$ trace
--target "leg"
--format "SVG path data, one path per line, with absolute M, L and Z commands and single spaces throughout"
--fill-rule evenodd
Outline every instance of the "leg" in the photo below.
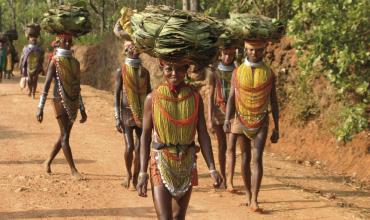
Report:
M 257 200 L 258 195 L 260 188 L 263 175 L 263 153 L 266 141 L 268 131 L 268 127 L 262 127 L 258 133 L 254 140 L 254 145 L 255 145 L 252 151 L 253 155 L 253 166 L 252 187 L 252 192 L 251 207 L 253 211 L 260 211 Z
M 61 140 L 62 136 L 60 136 L 58 140 L 55 144 L 51 153 L 49 157 L 45 162 L 44 165 L 47 173 L 50 174 L 51 174 L 51 169 L 50 167 L 52 162 L 56 156 L 59 152 L 62 147 L 61 142 Z
M 63 130 L 64 131 L 63 134 L 61 142 L 63 152 L 66 159 L 68 163 L 71 170 L 71 173 L 74 178 L 81 181 L 82 177 L 77 170 L 74 162 L 72 153 L 69 141 L 71 129 L 72 129 L 73 123 L 71 123 L 66 115 L 63 115 L 59 120 L 58 118 L 58 122 Z
M 181 197 L 180 199 L 176 200 L 172 200 L 173 213 L 172 214 L 174 220 L 185 220 L 186 213 L 189 203 L 191 196 L 192 191 L 192 187 L 190 187 L 186 193 L 186 194 Z
M 32 76 L 28 76 L 27 79 L 28 90 L 29 90 L 28 96 L 31 97 L 32 89 L 33 81 L 33 77 Z
M 226 178 L 226 174 L 225 170 L 226 164 L 226 151 L 227 147 L 226 136 L 225 132 L 223 130 L 222 125 L 215 125 L 214 127 L 218 142 L 218 157 L 221 175 L 222 175 L 224 187 L 226 187 L 226 182 L 225 184 Z
M 38 81 L 38 74 L 36 74 L 33 76 L 33 81 L 32 92 L 32 96 L 35 100 L 35 95 L 37 87 Z
M 228 138 L 227 153 L 228 169 L 227 184 L 227 188 L 229 192 L 235 192 L 235 190 L 233 186 L 233 179 L 235 167 L 236 155 L 236 146 L 238 135 L 236 134 L 230 133 Z
M 135 149 L 134 141 L 133 132 L 133 127 L 128 126 L 124 126 L 124 135 L 125 149 L 124 156 L 126 171 L 126 178 L 123 183 L 123 186 L 127 188 L 129 188 L 131 179 L 132 179 L 132 172 L 131 168 L 132 168 L 133 157 L 134 147 Z
M 246 191 L 246 200 L 247 205 L 251 205 L 251 171 L 250 167 L 251 157 L 251 141 L 244 135 L 240 135 L 240 139 L 241 143 L 240 144 L 241 152 L 242 156 L 241 169 L 242 176 Z
M 171 194 L 168 191 L 164 186 L 163 184 L 158 186 L 153 186 L 153 183 L 152 186 L 152 195 L 155 208 L 158 220 L 171 220 L 173 219 L 172 214 L 172 203 L 171 205 L 172 198 Z
M 134 152 L 134 157 L 133 162 L 134 166 L 133 179 L 133 186 L 136 188 L 138 176 L 140 169 L 140 139 L 142 131 L 142 129 L 138 127 L 135 127 L 136 138 Z

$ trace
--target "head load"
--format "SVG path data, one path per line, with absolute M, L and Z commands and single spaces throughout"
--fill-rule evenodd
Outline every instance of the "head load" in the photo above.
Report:
M 25 28 L 25 34 L 27 38 L 31 38 L 30 37 L 34 38 L 38 38 L 40 36 L 41 28 L 39 24 L 35 23 L 32 22 L 32 23 L 27 24 Z
M 0 33 L 0 42 L 2 43 L 6 43 L 8 41 L 8 37 L 3 33 Z
M 14 41 L 18 40 L 18 33 L 16 29 L 11 29 L 7 31 L 6 30 L 5 34 L 8 38 L 10 41 Z
M 230 14 L 230 18 L 224 22 L 228 28 L 228 32 L 233 36 L 237 38 L 245 41 L 245 47 L 250 48 L 264 48 L 269 41 L 276 41 L 280 39 L 284 33 L 285 29 L 281 22 L 275 19 L 270 18 L 262 16 L 255 15 L 249 14 Z
M 121 18 L 120 22 L 123 28 L 130 36 L 138 50 L 147 53 L 152 56 L 168 62 L 177 62 L 186 60 L 190 63 L 195 63 L 199 65 L 205 65 L 211 62 L 217 53 L 218 48 L 217 44 L 219 36 L 225 31 L 222 24 L 213 18 L 198 14 L 174 9 L 167 6 L 148 6 L 144 11 L 137 13 L 132 13 L 123 10 L 122 15 L 128 16 Z
M 91 23 L 89 19 L 89 13 L 85 6 L 85 3 L 81 2 L 70 5 L 61 5 L 56 8 L 49 9 L 47 13 L 44 14 L 41 24 L 44 30 L 49 33 L 56 35 L 67 35 L 76 37 L 84 35 L 90 32 L 92 28 Z

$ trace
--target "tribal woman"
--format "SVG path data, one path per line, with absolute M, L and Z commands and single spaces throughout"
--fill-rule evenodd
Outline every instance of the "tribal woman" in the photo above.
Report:
M 140 166 L 139 154 L 140 144 L 140 138 L 142 131 L 142 123 L 144 107 L 144 102 L 147 95 L 151 90 L 149 73 L 142 65 L 139 57 L 139 53 L 136 49 L 132 41 L 125 41 L 124 46 L 125 56 L 126 56 L 124 65 L 118 69 L 116 76 L 115 95 L 115 110 L 116 128 L 119 132 L 124 134 L 125 150 L 124 157 L 125 161 L 126 173 L 127 174 L 126 179 L 123 183 L 124 187 L 130 188 L 130 182 L 132 179 L 133 186 L 136 187 Z M 134 131 L 136 134 L 136 144 L 134 140 Z M 134 167 L 134 171 L 132 175 L 132 164 Z
M 198 182 L 196 162 L 196 153 L 198 150 L 194 143 L 196 133 L 197 133 L 201 151 L 209 169 L 209 172 L 214 181 L 214 186 L 218 187 L 222 181 L 221 177 L 215 168 L 210 138 L 206 126 L 202 99 L 198 92 L 191 86 L 185 83 L 184 80 L 189 65 L 185 62 L 180 61 L 174 62 L 167 62 L 160 59 L 160 66 L 163 72 L 165 82 L 147 96 L 144 106 L 143 133 L 141 137 L 140 162 L 141 166 L 137 188 L 139 196 L 147 197 L 147 184 L 149 177 L 147 170 L 149 165 L 153 199 L 158 219 L 184 219 L 189 202 L 193 186 L 196 186 Z M 150 149 L 152 138 L 152 130 L 153 132 L 153 138 L 152 149 Z
M 277 143 L 279 136 L 279 114 L 275 82 L 275 77 L 272 71 L 263 61 L 264 52 L 267 42 L 263 40 L 245 40 L 245 46 L 247 57 L 244 62 L 234 72 L 233 77 L 233 81 L 228 100 L 224 128 L 225 132 L 231 132 L 231 126 L 230 120 L 236 112 L 237 118 L 234 122 L 233 127 L 239 127 L 243 131 L 243 135 L 239 135 L 241 139 L 242 163 L 242 173 L 244 184 L 246 188 L 247 203 L 253 211 L 258 212 L 262 210 L 259 207 L 257 199 L 261 184 L 263 173 L 263 167 L 262 158 L 268 132 L 268 126 L 269 120 L 268 109 L 269 103 L 271 106 L 271 110 L 274 123 L 274 128 L 270 139 L 272 143 Z M 253 176 L 251 173 L 250 162 L 253 157 Z M 253 140 L 254 146 L 250 146 Z
M 226 106 L 227 101 L 230 90 L 231 84 L 232 73 L 236 67 L 235 62 L 236 49 L 233 47 L 224 47 L 220 49 L 221 51 L 220 62 L 215 70 L 210 73 L 209 80 L 208 111 L 208 125 L 211 125 L 211 128 L 215 131 L 218 142 L 218 158 L 220 167 L 220 171 L 223 179 L 224 187 L 226 187 L 226 176 L 225 172 L 226 162 L 226 156 L 227 144 L 226 135 L 223 130 L 223 126 L 225 118 Z M 234 170 L 232 164 L 232 171 Z
M 38 29 L 35 31 L 31 31 L 27 33 L 28 44 L 23 49 L 20 64 L 21 75 L 24 77 L 27 77 L 28 88 L 29 90 L 28 96 L 35 98 L 36 88 L 37 90 L 38 78 L 39 74 L 43 71 L 44 51 L 38 43 L 38 38 L 40 33 Z M 31 28 L 39 29 L 39 26 L 35 27 L 32 26 Z
M 67 34 L 62 34 L 57 36 L 56 40 L 58 47 L 48 69 L 44 89 L 41 95 L 37 113 L 37 120 L 41 123 L 43 120 L 43 110 L 51 83 L 54 79 L 53 102 L 56 116 L 61 133 L 49 157 L 44 163 L 47 173 L 51 174 L 51 164 L 53 160 L 58 153 L 62 149 L 71 171 L 73 177 L 78 180 L 82 179 L 82 177 L 77 170 L 73 158 L 69 141 L 71 130 L 79 110 L 82 118 L 79 123 L 84 123 L 87 119 L 85 108 L 82 99 L 80 91 L 80 65 L 76 58 L 73 57 L 71 49 L 72 43 L 72 36 Z

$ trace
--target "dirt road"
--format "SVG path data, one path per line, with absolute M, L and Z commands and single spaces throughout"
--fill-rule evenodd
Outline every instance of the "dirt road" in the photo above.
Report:
M 134 190 L 125 190 L 120 184 L 124 176 L 123 149 L 123 137 L 114 130 L 113 97 L 110 93 L 83 86 L 82 91 L 89 120 L 83 125 L 76 123 L 72 131 L 71 144 L 79 171 L 83 173 L 87 180 L 76 182 L 70 178 L 68 166 L 60 153 L 52 167 L 54 174 L 50 176 L 45 175 L 41 164 L 47 157 L 58 135 L 58 128 L 49 99 L 46 104 L 43 124 L 36 123 L 35 113 L 38 100 L 33 100 L 20 91 L 16 79 L 3 81 L 0 85 L 0 219 L 155 219 L 155 212 L 151 197 L 139 198 Z M 187 219 L 308 219 L 369 219 L 370 193 L 356 188 L 339 176 L 333 176 L 318 169 L 285 161 L 281 156 L 265 153 L 265 175 L 260 196 L 261 207 L 266 211 L 264 215 L 252 213 L 243 205 L 244 198 L 239 166 L 239 155 L 235 182 L 241 194 L 231 194 L 221 190 L 214 190 L 211 186 L 211 182 L 202 157 L 198 159 L 200 178 L 200 184 L 194 190 L 188 211 Z

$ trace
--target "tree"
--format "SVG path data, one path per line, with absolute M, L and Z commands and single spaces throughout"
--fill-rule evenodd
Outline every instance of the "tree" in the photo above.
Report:
M 14 30 L 15 29 L 17 28 L 16 20 L 16 16 L 15 1 L 17 0 L 7 0 L 12 16 L 13 26 Z
M 94 0 L 89 0 L 90 5 L 93 10 L 100 18 L 100 33 L 102 36 L 106 27 L 106 1 L 104 0 L 100 0 L 100 10 L 96 7 L 93 1 Z
M 184 11 L 188 11 L 190 8 L 189 0 L 182 0 L 182 5 L 183 7 L 182 8 Z
M 194 11 L 195 12 L 199 11 L 199 0 L 190 0 L 190 11 Z

